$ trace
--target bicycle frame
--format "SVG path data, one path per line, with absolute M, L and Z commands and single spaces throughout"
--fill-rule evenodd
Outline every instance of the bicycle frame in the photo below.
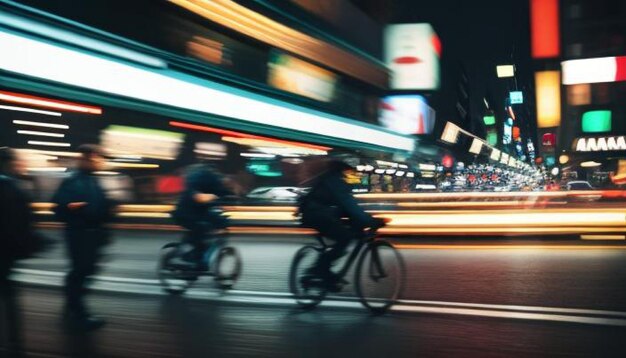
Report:
M 347 260 L 341 269 L 337 274 L 340 277 L 345 277 L 353 264 L 360 254 L 365 246 L 375 240 L 376 235 L 372 233 L 366 234 L 357 240 L 356 246 L 352 250 Z M 329 246 L 325 243 L 323 238 L 319 234 L 316 238 L 322 247 L 322 255 L 324 255 L 326 250 Z M 379 260 L 377 259 L 377 264 L 380 272 L 381 269 Z

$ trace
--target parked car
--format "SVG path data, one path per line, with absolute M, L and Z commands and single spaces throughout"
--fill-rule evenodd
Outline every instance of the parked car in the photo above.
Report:
M 250 192 L 245 196 L 249 199 L 264 201 L 289 202 L 291 203 L 296 202 L 297 198 L 302 194 L 306 193 L 307 188 L 293 187 L 259 187 Z
M 590 184 L 589 182 L 585 181 L 571 181 L 566 184 L 566 190 L 594 190 L 594 189 Z
M 600 200 L 603 197 L 600 191 L 592 193 L 572 193 L 573 195 L 569 196 L 568 200 L 575 201 L 579 201 L 588 202 Z M 590 191 L 595 189 L 586 181 L 570 181 L 565 185 L 565 189 L 569 191 Z

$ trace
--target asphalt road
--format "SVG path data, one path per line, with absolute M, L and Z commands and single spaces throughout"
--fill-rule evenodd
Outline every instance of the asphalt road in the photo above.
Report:
M 182 297 L 161 297 L 112 293 L 97 293 L 90 299 L 94 311 L 105 313 L 109 322 L 102 330 L 86 334 L 73 334 L 61 328 L 58 314 L 62 304 L 58 289 L 22 288 L 24 348 L 33 357 L 238 357 L 260 356 L 265 357 L 433 357 L 438 356 L 461 357 L 623 356 L 626 352 L 625 328 L 590 325 L 446 315 L 392 313 L 374 318 L 363 311 L 326 308 L 313 311 L 302 311 L 290 307 L 209 302 Z
M 474 241 L 468 238 L 459 241 L 436 242 L 410 241 L 407 249 L 401 249 L 407 268 L 407 284 L 404 299 L 518 305 L 571 307 L 626 311 L 626 243 L 605 245 L 601 243 L 594 245 L 576 242 L 534 241 Z M 314 241 L 309 237 L 285 236 L 286 237 L 260 236 L 236 236 L 230 241 L 240 250 L 244 263 L 243 275 L 236 288 L 240 290 L 288 293 L 287 276 L 291 260 L 298 247 Z M 107 260 L 104 264 L 100 276 L 156 280 L 156 262 L 159 250 L 165 243 L 177 240 L 181 233 L 169 232 L 117 231 L 115 243 L 107 249 Z M 67 264 L 59 230 L 48 230 L 48 234 L 59 240 L 59 244 L 42 257 L 22 262 L 20 267 L 29 269 L 64 272 Z M 395 242 L 408 243 L 399 239 Z
M 86 356 L 90 357 L 249 356 L 287 357 L 348 356 L 380 357 L 387 354 L 400 357 L 431 356 L 495 357 L 530 356 L 626 356 L 626 244 L 604 243 L 537 241 L 434 241 L 430 242 L 398 240 L 407 268 L 407 289 L 395 310 L 383 316 L 373 317 L 354 300 L 351 286 L 314 311 L 298 311 L 287 293 L 287 271 L 295 250 L 312 239 L 306 237 L 238 236 L 230 240 L 240 250 L 244 263 L 244 274 L 232 293 L 221 294 L 206 278 L 181 298 L 164 295 L 156 284 L 156 258 L 160 245 L 177 239 L 179 233 L 126 231 L 116 233 L 117 239 L 108 250 L 109 258 L 95 283 L 96 290 L 90 301 L 94 311 L 107 317 L 110 323 L 102 330 L 88 335 L 74 336 L 59 327 L 59 318 L 62 302 L 59 288 L 66 265 L 61 244 L 41 257 L 22 262 L 15 277 L 23 282 L 25 348 L 34 356 Z M 48 234 L 59 238 L 59 231 L 49 230 Z

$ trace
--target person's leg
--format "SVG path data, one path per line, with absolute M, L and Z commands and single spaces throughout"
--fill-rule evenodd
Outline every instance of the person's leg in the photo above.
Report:
M 326 253 L 320 256 L 316 266 L 317 271 L 324 274 L 330 274 L 330 269 L 333 263 L 339 258 L 344 255 L 346 249 L 354 236 L 354 234 L 337 216 L 325 215 L 321 213 L 312 213 L 307 216 L 307 224 L 315 229 L 323 236 L 328 239 L 332 240 L 334 244 L 331 247 Z
M 79 232 L 66 232 L 66 248 L 70 266 L 70 269 L 65 279 L 65 286 L 66 304 L 65 308 L 67 314 L 80 315 L 84 315 L 86 311 L 81 298 L 82 296 L 82 270 L 84 258 L 81 248 L 82 248 L 81 240 L 87 238 L 82 238 Z
M 8 259 L 4 262 L 0 262 L 0 346 L 4 347 L 8 357 L 21 357 L 22 352 L 21 311 L 17 300 L 17 296 L 14 283 L 9 279 L 12 263 Z
M 88 316 L 88 311 L 84 302 L 84 297 L 87 292 L 88 278 L 95 273 L 99 247 L 98 243 L 86 233 L 80 232 L 74 232 L 68 235 L 67 246 L 71 269 L 66 278 L 66 308 L 69 313 L 82 316 Z
M 330 270 L 334 262 L 345 254 L 346 249 L 354 237 L 354 233 L 339 220 L 328 220 L 320 229 L 320 233 L 324 236 L 332 240 L 334 243 L 331 247 L 325 254 L 321 256 L 320 263 L 321 267 Z
M 205 241 L 207 234 L 206 232 L 207 228 L 201 223 L 194 223 L 186 226 L 187 231 L 182 242 L 192 248 L 188 251 L 183 251 L 182 260 L 192 263 L 199 266 L 203 266 L 203 260 L 206 249 Z

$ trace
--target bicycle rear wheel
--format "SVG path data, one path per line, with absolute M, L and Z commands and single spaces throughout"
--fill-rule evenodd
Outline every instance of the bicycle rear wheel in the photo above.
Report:
M 326 295 L 327 291 L 325 282 L 321 279 L 307 272 L 315 265 L 321 252 L 317 247 L 311 245 L 307 245 L 298 250 L 292 262 L 290 270 L 289 279 L 290 290 L 298 304 L 303 308 L 312 308 L 320 304 Z
M 403 260 L 400 254 L 389 242 L 382 240 L 377 240 L 367 245 L 359 258 L 355 274 L 355 285 L 357 294 L 362 304 L 374 313 L 384 313 L 394 304 L 401 294 L 404 286 L 405 278 L 405 269 Z
M 183 294 L 197 279 L 197 275 L 191 272 L 175 268 L 169 264 L 170 260 L 179 254 L 179 243 L 173 243 L 164 246 L 161 250 L 157 270 L 157 275 L 164 291 L 173 294 Z
M 241 275 L 242 265 L 242 261 L 238 251 L 233 247 L 227 246 L 219 249 L 219 251 L 216 256 L 215 269 L 215 281 L 219 288 L 224 289 L 231 289 Z

